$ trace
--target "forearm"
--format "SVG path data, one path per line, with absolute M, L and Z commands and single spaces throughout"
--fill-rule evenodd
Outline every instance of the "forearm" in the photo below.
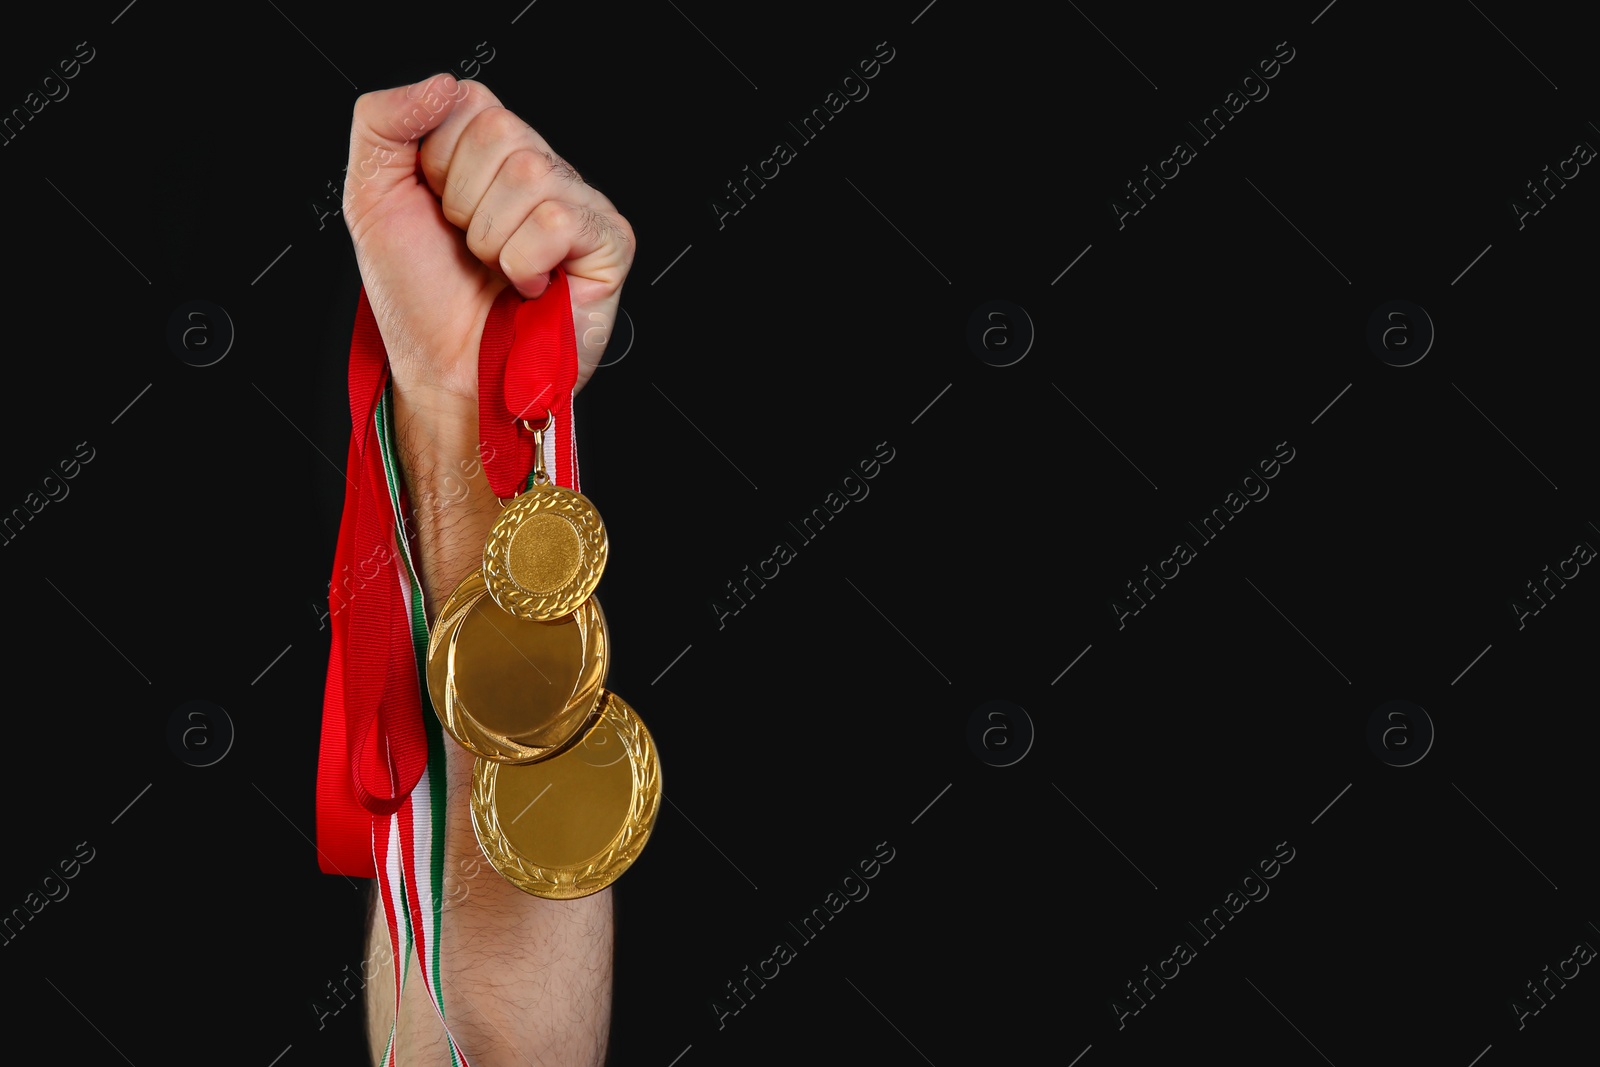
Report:
M 461 749 L 467 765 L 451 757 L 444 866 L 445 887 L 440 918 L 439 976 L 452 1035 L 475 1067 L 525 1067 L 529 1062 L 547 1065 L 598 1065 L 605 1061 L 610 1020 L 613 946 L 611 889 L 572 901 L 551 901 L 526 894 L 499 876 L 481 855 L 465 811 L 471 756 Z M 436 1067 L 450 1062 L 443 1031 L 412 954 L 395 1032 L 396 1063 L 402 1067 Z M 365 989 L 369 1046 L 376 1063 L 395 1021 L 392 964 L 379 969 Z M 378 906 L 367 934 L 368 958 L 387 961 L 391 957 L 382 905 Z
M 412 550 L 421 574 L 429 618 L 460 581 L 482 563 L 484 543 L 500 508 L 480 464 L 477 400 L 473 397 L 405 390 L 397 383 L 393 390 L 393 417 L 396 451 L 409 502 Z
M 604 1060 L 610 1015 L 613 939 L 611 890 L 573 901 L 551 901 L 522 892 L 495 872 L 483 856 L 472 827 L 469 800 L 474 755 L 447 739 L 447 793 L 439 972 L 452 1034 L 476 1067 L 504 1064 L 598 1064 Z M 396 444 L 415 527 L 415 551 L 430 617 L 453 588 L 482 561 L 483 544 L 500 507 L 479 465 L 476 398 L 410 395 L 397 388 L 394 398 Z M 442 1031 L 413 961 L 396 1034 L 397 1063 L 441 1063 Z M 382 1050 L 394 1012 L 392 968 L 367 985 L 369 1028 L 376 1056 Z M 381 954 L 388 937 L 380 907 L 368 934 L 369 954 Z

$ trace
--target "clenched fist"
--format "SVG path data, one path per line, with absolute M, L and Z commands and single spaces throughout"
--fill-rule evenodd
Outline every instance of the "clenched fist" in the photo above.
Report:
M 590 186 L 526 121 L 507 109 L 484 85 L 441 74 L 420 83 L 362 95 L 354 108 L 343 215 L 355 246 L 359 268 L 389 355 L 396 387 L 425 399 L 437 394 L 475 399 L 479 340 L 493 301 L 508 284 L 529 300 L 543 295 L 552 269 L 560 265 L 568 275 L 579 348 L 579 390 L 600 362 L 635 250 L 633 230 L 608 198 Z

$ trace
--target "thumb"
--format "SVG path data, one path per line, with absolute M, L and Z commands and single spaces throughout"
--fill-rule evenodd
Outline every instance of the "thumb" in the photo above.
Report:
M 414 181 L 421 138 L 441 124 L 456 104 L 467 96 L 468 88 L 446 72 L 407 86 L 363 94 L 356 102 L 352 121 L 350 151 L 346 179 L 345 219 L 352 226 L 392 191 Z

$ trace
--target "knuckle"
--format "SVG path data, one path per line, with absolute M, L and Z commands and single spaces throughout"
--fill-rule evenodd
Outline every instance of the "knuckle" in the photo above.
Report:
M 464 134 L 475 146 L 488 147 L 500 144 L 508 140 L 515 139 L 525 124 L 511 112 L 502 106 L 493 106 L 480 113 L 472 120 Z
M 541 227 L 551 230 L 565 231 L 575 229 L 580 223 L 580 218 L 571 205 L 558 201 L 546 200 L 535 208 L 532 217 Z
M 503 165 L 508 177 L 519 184 L 532 184 L 542 179 L 549 171 L 549 166 L 542 154 L 529 149 L 519 149 L 510 154 Z

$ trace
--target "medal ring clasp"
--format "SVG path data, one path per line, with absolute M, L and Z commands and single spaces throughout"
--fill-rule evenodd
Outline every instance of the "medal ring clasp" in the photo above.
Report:
M 547 421 L 543 427 L 536 427 L 527 419 L 520 420 L 522 427 L 533 435 L 534 466 L 531 475 L 532 484 L 540 485 L 549 484 L 550 479 L 544 464 L 544 435 L 552 431 L 555 425 L 555 417 L 552 409 L 547 409 Z

